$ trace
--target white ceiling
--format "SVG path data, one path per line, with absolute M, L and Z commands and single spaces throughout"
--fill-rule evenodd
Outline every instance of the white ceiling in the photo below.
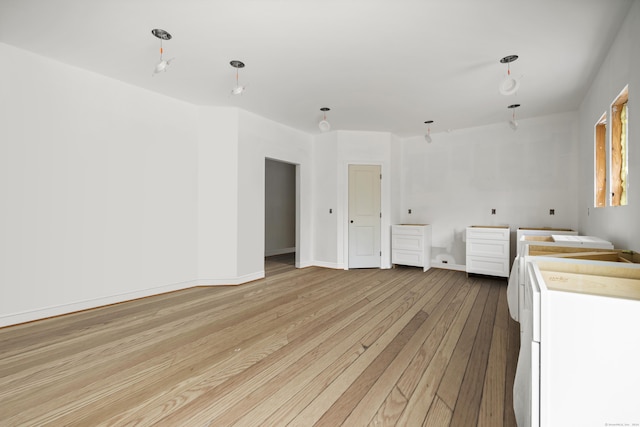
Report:
M 320 107 L 331 107 L 328 117 L 333 129 L 388 131 L 404 137 L 426 133 L 425 120 L 433 119 L 432 133 L 509 120 L 508 104 L 521 103 L 516 116 L 523 118 L 576 110 L 633 0 L 196 0 L 0 0 L 0 42 L 12 45 L 197 105 L 233 105 L 309 133 L 319 133 Z M 522 78 L 519 93 L 509 97 L 500 95 L 497 88 L 507 69 L 498 59 L 512 53 L 521 57 L 511 65 L 512 74 Z M 152 71 L 159 57 L 160 41 L 150 33 L 153 28 L 166 29 L 174 38 L 164 43 L 164 58 L 176 58 L 167 72 L 152 77 Z M 235 70 L 228 63 L 236 58 L 247 64 L 240 72 L 240 83 L 248 87 L 242 96 L 229 95 L 235 83 Z

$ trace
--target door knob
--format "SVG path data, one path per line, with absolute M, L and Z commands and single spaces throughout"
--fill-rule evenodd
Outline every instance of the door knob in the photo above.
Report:
M 355 221 L 351 220 L 350 219 L 350 223 L 353 223 Z

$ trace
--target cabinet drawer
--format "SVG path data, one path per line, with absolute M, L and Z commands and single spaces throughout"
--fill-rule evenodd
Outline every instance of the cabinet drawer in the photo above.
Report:
M 467 241 L 476 239 L 491 240 L 510 240 L 510 229 L 507 227 L 467 227 L 467 232 L 466 237 Z
M 392 240 L 392 248 L 397 249 L 409 250 L 422 251 L 424 244 L 424 237 L 421 235 L 417 236 L 409 235 L 393 235 Z
M 474 256 L 497 257 L 508 259 L 509 257 L 509 241 L 489 240 L 467 240 L 466 251 L 467 249 L 467 256 Z
M 415 251 L 399 250 L 394 249 L 392 252 L 392 264 L 396 264 L 414 266 L 424 266 L 423 252 L 419 251 Z
M 471 256 L 467 255 L 466 260 L 466 272 L 481 274 L 504 277 L 508 277 L 509 271 L 509 259 L 493 257 Z
M 422 236 L 425 232 L 425 226 L 399 225 L 392 225 L 392 235 L 409 235 Z

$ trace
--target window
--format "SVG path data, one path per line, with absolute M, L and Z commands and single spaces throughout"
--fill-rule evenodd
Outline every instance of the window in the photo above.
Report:
M 611 206 L 622 206 L 627 205 L 627 187 L 628 165 L 628 127 L 627 123 L 628 113 L 628 86 L 626 86 L 611 106 L 611 137 L 610 142 L 611 164 Z
M 611 104 L 609 113 L 603 113 L 594 126 L 594 206 L 598 208 L 608 206 L 622 206 L 627 205 L 628 165 L 628 86 L 625 87 Z M 607 197 L 607 188 L 609 192 Z
M 606 118 L 607 120 L 606 113 L 604 113 L 595 125 L 595 203 L 595 207 L 605 207 L 606 203 Z

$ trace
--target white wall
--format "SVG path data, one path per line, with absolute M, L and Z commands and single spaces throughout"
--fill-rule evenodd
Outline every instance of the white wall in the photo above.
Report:
M 266 158 L 265 165 L 265 256 L 295 252 L 296 236 L 296 166 L 291 164 Z
M 16 323 L 196 285 L 238 284 L 264 276 L 264 227 L 265 157 L 297 164 L 297 266 L 312 265 L 312 185 L 311 136 L 236 108 L 216 107 L 196 107 L 1 44 L 0 55 L 9 62 L 0 71 L 1 98 L 0 191 L 3 207 L 0 211 L 0 283 L 0 325 Z
M 390 182 L 390 210 L 389 214 L 390 220 L 390 224 L 396 224 L 401 223 L 403 207 L 402 204 L 403 190 L 403 173 L 404 167 L 402 162 L 403 146 L 402 139 L 394 135 L 391 135 L 390 148 L 390 158 L 391 170 L 389 174 Z
M 264 262 L 265 232 L 264 227 L 265 191 L 265 157 L 298 165 L 299 181 L 298 220 L 297 265 L 301 267 L 312 265 L 312 184 L 311 137 L 304 133 L 246 111 L 240 110 L 239 120 L 238 153 L 238 246 L 236 255 L 238 260 L 238 278 L 250 279 L 264 276 Z
M 506 122 L 482 127 L 432 134 L 433 142 L 428 144 L 422 136 L 403 140 L 403 171 L 402 222 L 432 224 L 433 236 L 432 256 L 437 267 L 442 259 L 459 266 L 465 265 L 466 247 L 465 228 L 470 225 L 510 225 L 513 234 L 518 227 L 562 227 L 575 229 L 577 225 L 577 145 L 576 114 L 569 113 L 521 121 L 516 133 L 508 127 Z M 555 216 L 549 216 L 549 209 L 555 209 Z M 496 209 L 496 215 L 491 215 L 491 208 Z
M 338 249 L 337 230 L 339 220 L 342 216 L 341 207 L 338 203 L 338 186 L 337 141 L 337 132 L 330 132 L 316 136 L 313 143 L 313 199 L 314 263 L 321 266 L 339 269 L 343 268 L 342 261 L 338 262 Z
M 600 236 L 613 242 L 617 248 L 640 251 L 640 174 L 640 111 L 635 107 L 640 96 L 640 52 L 638 47 L 640 43 L 640 2 L 636 1 L 632 6 L 619 33 L 601 67 L 579 110 L 580 159 L 579 186 L 579 221 L 580 231 L 584 234 Z M 600 116 L 605 112 L 627 83 L 629 87 L 629 109 L 628 134 L 629 148 L 628 205 L 619 207 L 594 208 L 594 126 Z
M 0 70 L 0 128 L 3 134 L 0 146 L 0 196 L 3 204 L 0 213 L 0 291 L 0 325 L 16 323 L 191 286 L 244 283 L 264 276 L 264 237 L 265 157 L 297 164 L 297 266 L 312 265 L 312 185 L 311 136 L 236 108 L 194 106 L 1 44 L 0 55 L 8 61 Z
M 238 284 L 264 277 L 265 235 L 265 159 L 270 158 L 298 165 L 300 193 L 297 210 L 297 266 L 312 265 L 311 248 L 311 138 L 306 134 L 240 109 L 221 107 L 199 107 L 198 193 L 198 277 L 199 283 L 205 285 Z
M 0 185 L 0 326 L 193 285 L 197 266 L 196 248 L 197 132 L 196 111 L 193 106 L 1 44 L 0 55 L 4 60 L 0 72 Z
M 197 161 L 198 181 L 198 252 L 198 283 L 204 285 L 229 284 L 241 283 L 237 278 L 238 218 L 238 140 L 239 110 L 234 108 L 216 107 L 199 107 L 198 112 L 198 146 Z

